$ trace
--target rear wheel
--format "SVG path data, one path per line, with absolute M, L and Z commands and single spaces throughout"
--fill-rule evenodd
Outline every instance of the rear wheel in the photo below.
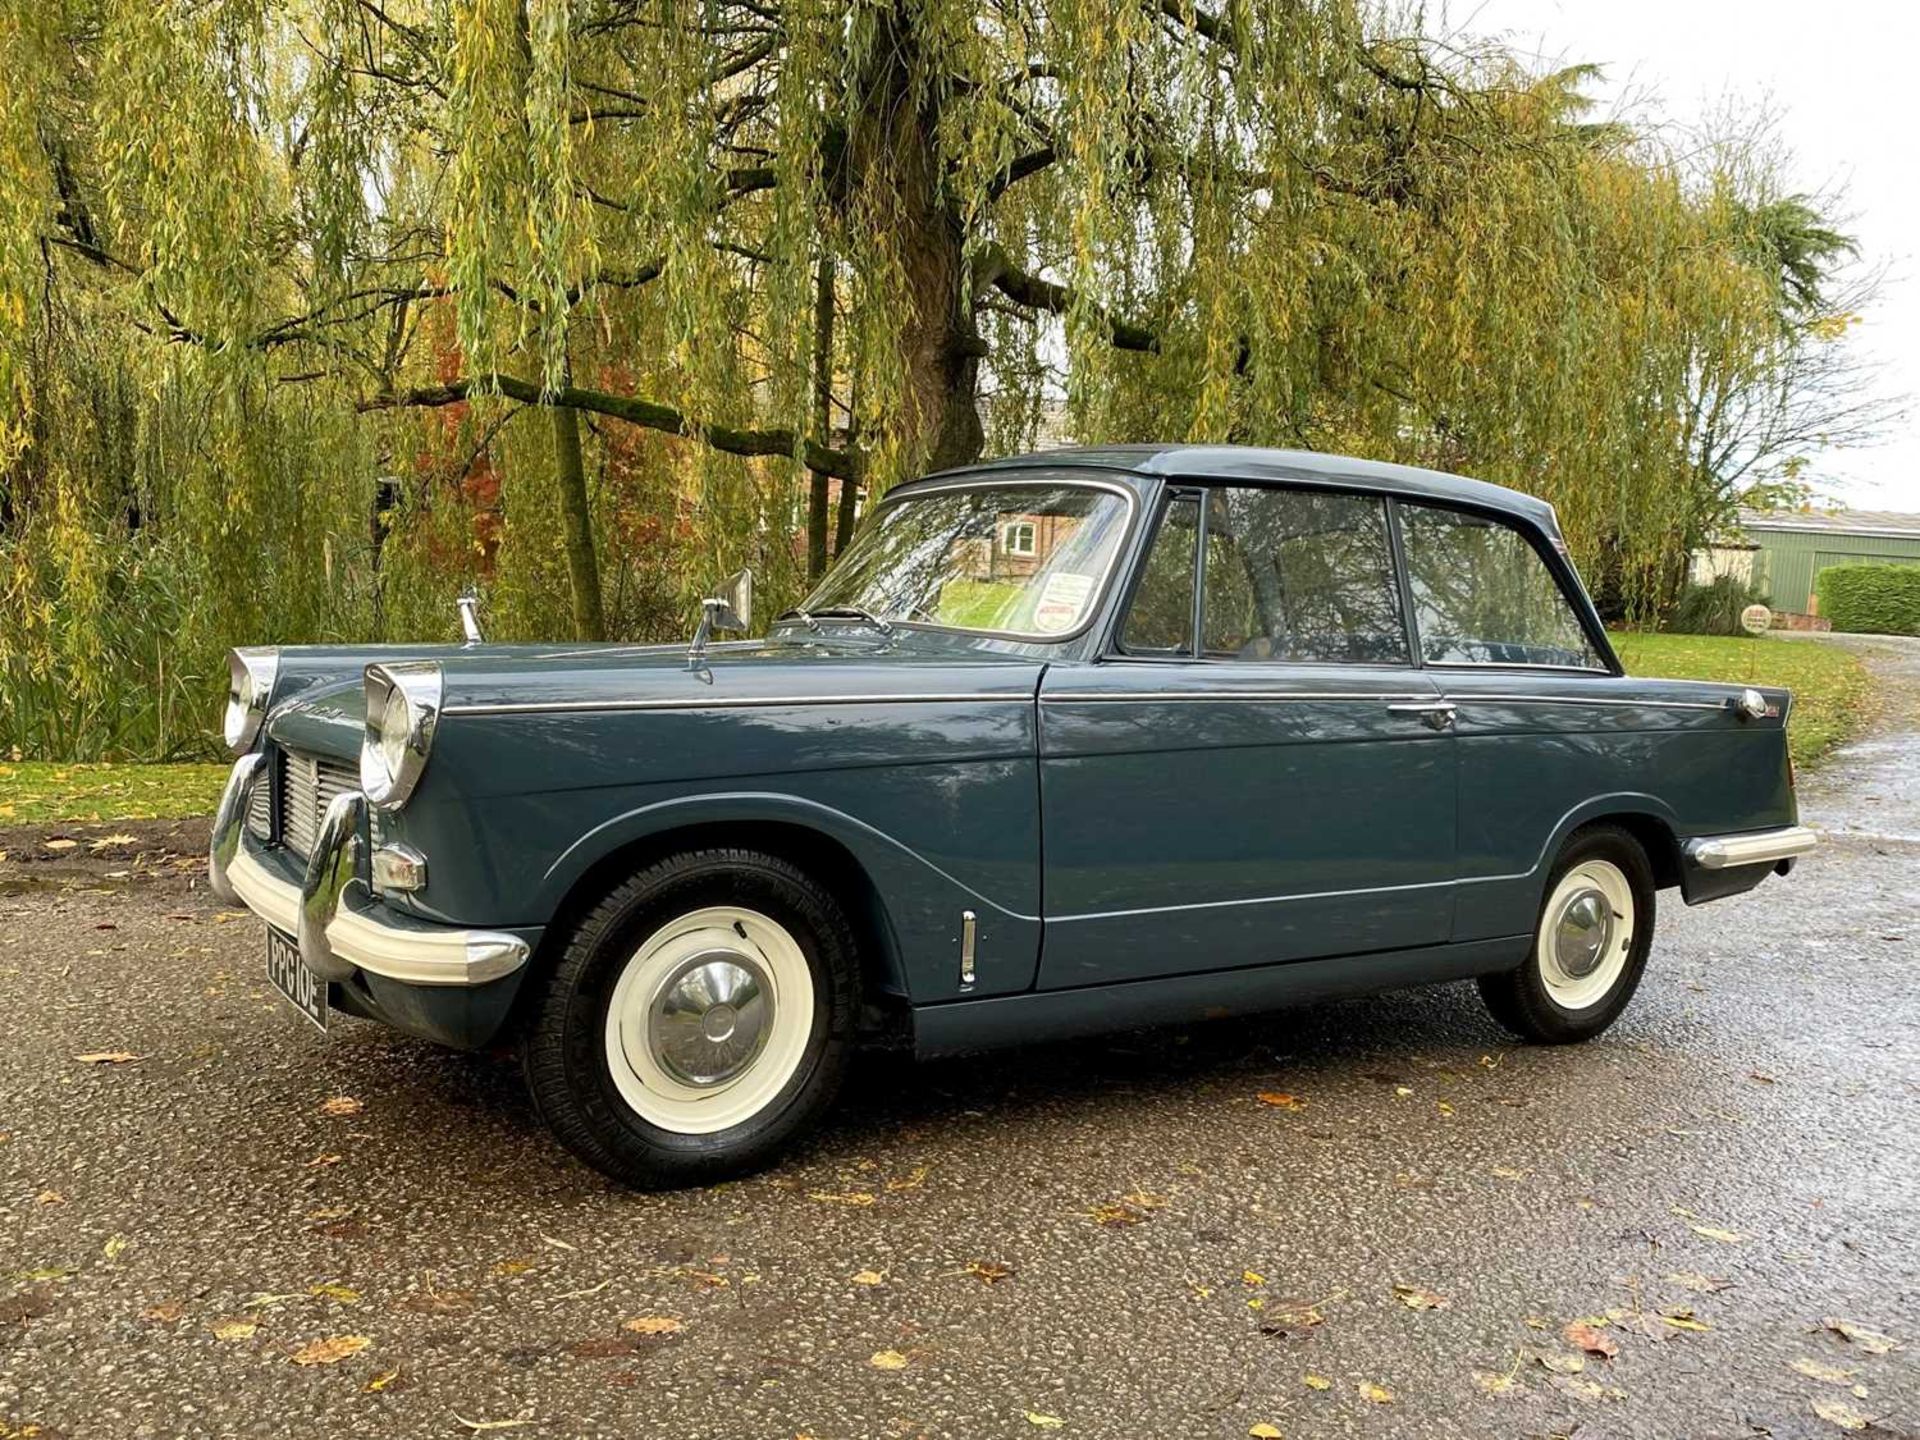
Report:
M 850 1050 L 857 999 L 855 941 L 833 895 L 789 862 L 754 851 L 725 849 L 691 852 L 656 863 L 616 888 L 578 923 L 532 1015 L 522 1057 L 536 1108 L 561 1142 L 595 1168 L 629 1185 L 651 1188 L 715 1181 L 764 1166 L 829 1106 L 838 1089 Z
M 1481 993 L 1496 1020 L 1519 1037 L 1545 1043 L 1572 1043 L 1602 1033 L 1627 1006 L 1644 970 L 1654 931 L 1654 883 L 1647 857 L 1634 837 L 1615 826 L 1597 825 L 1576 832 L 1563 847 L 1550 875 L 1527 960 L 1516 970 L 1479 979 Z

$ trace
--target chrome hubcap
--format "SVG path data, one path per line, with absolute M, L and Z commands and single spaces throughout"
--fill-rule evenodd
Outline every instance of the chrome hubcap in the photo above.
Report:
M 692 956 L 666 976 L 648 1010 L 648 1036 L 653 1058 L 664 1072 L 688 1086 L 717 1087 L 737 1077 L 757 1059 L 772 1028 L 774 1004 L 771 984 L 755 958 L 735 951 L 710 951 Z
M 1610 901 L 1598 888 L 1587 888 L 1576 892 L 1565 901 L 1553 929 L 1554 957 L 1563 974 L 1571 978 L 1580 978 L 1592 974 L 1606 956 L 1614 927 L 1614 917 Z

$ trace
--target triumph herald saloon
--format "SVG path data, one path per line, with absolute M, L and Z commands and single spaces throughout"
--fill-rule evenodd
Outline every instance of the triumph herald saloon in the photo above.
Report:
M 1274 1008 L 1290 1002 L 1472 978 L 1500 1024 L 1533 1042 L 1577 1042 L 1601 1033 L 1627 1006 L 1647 963 L 1660 891 L 1696 904 L 1748 891 L 1814 844 L 1796 817 L 1784 691 L 1625 676 L 1573 567 L 1551 506 L 1515 491 L 1429 471 L 1299 452 L 1174 445 L 1058 451 L 937 475 L 892 489 L 818 588 L 759 639 L 711 642 L 711 633 L 749 625 L 748 577 L 707 602 L 690 647 L 487 645 L 464 602 L 465 645 L 235 650 L 225 736 L 238 754 L 213 832 L 212 887 L 265 919 L 269 980 L 322 1030 L 337 1010 L 457 1047 L 515 1042 L 538 1110 L 564 1145 L 609 1175 L 642 1187 L 709 1181 L 762 1165 L 827 1109 L 858 1043 L 907 1044 L 923 1056 Z

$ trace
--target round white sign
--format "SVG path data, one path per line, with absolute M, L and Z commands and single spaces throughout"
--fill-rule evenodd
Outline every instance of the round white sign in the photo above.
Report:
M 1740 623 L 1747 633 L 1757 635 L 1764 633 L 1770 628 L 1772 615 L 1770 607 L 1757 603 L 1744 608 L 1740 617 Z

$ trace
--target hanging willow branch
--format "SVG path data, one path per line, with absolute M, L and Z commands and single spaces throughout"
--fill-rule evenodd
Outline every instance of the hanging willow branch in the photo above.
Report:
M 567 384 L 548 392 L 531 382 L 510 375 L 495 373 L 474 379 L 465 379 L 364 399 L 356 407 L 363 412 L 402 408 L 432 408 L 462 403 L 494 392 L 521 403 L 573 409 L 620 419 L 640 427 L 698 441 L 727 454 L 752 457 L 794 456 L 809 470 L 832 477 L 858 479 L 865 468 L 858 453 L 832 448 L 788 429 L 750 429 L 694 420 L 669 405 Z

